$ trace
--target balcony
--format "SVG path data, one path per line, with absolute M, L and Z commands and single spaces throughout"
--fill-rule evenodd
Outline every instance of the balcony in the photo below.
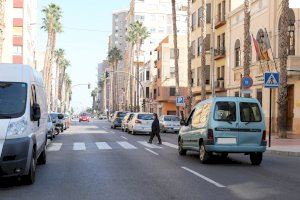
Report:
M 226 54 L 226 51 L 224 47 L 220 47 L 216 49 L 215 50 L 214 56 L 215 56 L 214 60 L 218 60 L 224 58 L 225 58 Z
M 218 78 L 216 82 L 215 88 L 216 92 L 220 92 L 225 91 L 225 82 L 223 77 L 219 78 Z
M 159 102 L 170 102 L 175 103 L 176 99 L 176 95 L 172 96 L 170 94 L 170 87 L 159 87 L 159 92 L 160 92 L 156 99 Z M 187 88 L 182 87 L 182 88 L 179 89 L 180 95 L 185 96 L 186 96 L 187 92 Z
M 225 25 L 226 24 L 225 15 L 217 15 L 215 19 L 215 29 L 217 29 Z

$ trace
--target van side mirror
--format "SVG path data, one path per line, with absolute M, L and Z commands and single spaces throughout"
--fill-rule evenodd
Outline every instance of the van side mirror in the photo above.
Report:
M 63 119 L 64 117 L 64 115 L 62 114 L 58 114 L 58 119 Z
M 35 102 L 32 106 L 32 111 L 33 111 L 32 115 L 32 119 L 33 121 L 37 121 L 40 120 L 41 116 L 41 114 L 40 105 L 36 103 Z

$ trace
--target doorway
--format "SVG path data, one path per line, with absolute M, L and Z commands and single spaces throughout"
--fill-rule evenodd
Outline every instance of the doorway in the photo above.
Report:
M 287 106 L 287 131 L 291 131 L 293 130 L 293 126 L 294 110 L 294 85 L 290 85 L 288 86 L 287 97 L 287 103 L 288 101 Z

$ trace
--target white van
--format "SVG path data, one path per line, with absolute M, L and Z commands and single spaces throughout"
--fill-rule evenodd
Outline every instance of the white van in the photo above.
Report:
M 34 183 L 35 177 L 36 164 L 46 164 L 47 123 L 47 108 L 45 90 L 42 78 L 40 74 L 29 66 L 14 64 L 0 64 L 0 177 L 21 176 L 25 183 L 30 184 Z

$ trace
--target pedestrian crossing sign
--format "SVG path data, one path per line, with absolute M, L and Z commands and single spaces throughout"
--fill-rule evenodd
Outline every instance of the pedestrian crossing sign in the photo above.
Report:
M 268 73 L 264 73 L 264 84 L 265 88 L 278 88 L 279 86 L 279 73 L 278 73 L 266 72 Z

